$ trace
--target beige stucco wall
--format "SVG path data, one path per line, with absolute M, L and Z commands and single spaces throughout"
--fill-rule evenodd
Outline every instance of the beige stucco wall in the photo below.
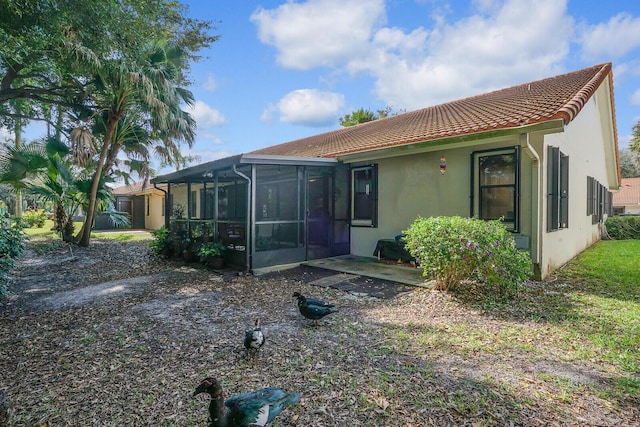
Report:
M 145 199 L 145 203 L 149 203 L 149 210 L 145 204 L 145 227 L 146 228 L 152 230 L 161 228 L 165 223 L 164 210 L 163 208 L 164 194 L 159 192 L 155 193 L 149 193 L 144 195 Z
M 594 97 L 588 101 L 577 117 L 565 127 L 565 132 L 544 136 L 544 153 L 549 145 L 559 147 L 564 154 L 569 156 L 569 221 L 568 228 L 546 233 L 546 213 L 543 217 L 543 231 L 542 235 L 543 249 L 541 268 L 543 277 L 562 265 L 600 239 L 601 224 L 592 224 L 592 216 L 587 214 L 587 176 L 591 176 L 610 189 L 618 187 L 617 179 L 612 174 L 615 164 L 607 168 L 607 162 L 613 162 L 615 148 L 610 140 L 611 132 L 607 124 L 606 115 L 610 114 L 607 96 L 608 85 L 604 83 Z M 546 173 L 543 173 L 543 188 L 546 188 Z M 543 212 L 547 213 L 545 199 Z
M 481 146 L 470 145 L 402 156 L 370 160 L 378 164 L 379 201 L 378 208 L 378 227 L 351 227 L 351 253 L 360 256 L 372 256 L 378 239 L 393 238 L 404 230 L 419 216 L 458 216 L 469 217 L 471 213 L 470 199 L 471 183 L 471 155 L 473 151 L 517 146 L 521 143 L 518 134 L 507 138 L 485 140 Z M 521 157 L 521 214 L 520 234 L 527 235 L 534 244 L 531 234 L 532 190 L 535 180 L 532 176 L 532 161 L 523 151 Z M 441 155 L 446 157 L 447 166 L 446 173 L 442 175 L 439 168 Z

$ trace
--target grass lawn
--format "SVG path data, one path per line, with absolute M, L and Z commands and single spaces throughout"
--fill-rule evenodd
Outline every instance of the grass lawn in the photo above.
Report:
M 147 240 L 150 238 L 150 234 L 146 233 L 133 233 L 126 229 L 111 231 L 92 231 L 92 238 L 103 239 L 113 239 L 121 241 L 142 240 Z M 44 226 L 39 228 L 25 228 L 24 233 L 32 239 L 52 239 L 48 244 L 56 244 L 55 240 L 60 240 L 58 233 L 52 230 L 53 225 L 53 221 L 47 219 Z M 82 228 L 83 222 L 74 222 L 75 235 Z

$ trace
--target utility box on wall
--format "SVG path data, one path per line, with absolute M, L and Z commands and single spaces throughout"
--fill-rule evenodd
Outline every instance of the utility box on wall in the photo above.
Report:
M 514 234 L 514 238 L 516 246 L 518 249 L 522 249 L 529 250 L 530 246 L 530 239 L 528 235 L 516 234 Z

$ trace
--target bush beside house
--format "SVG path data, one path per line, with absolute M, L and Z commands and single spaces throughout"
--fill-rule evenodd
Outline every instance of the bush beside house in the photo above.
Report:
M 469 280 L 486 285 L 491 291 L 496 290 L 501 297 L 509 297 L 515 295 L 519 287 L 531 278 L 532 272 L 532 263 L 528 252 L 517 249 L 512 235 L 499 220 L 489 221 L 453 216 L 455 217 L 436 217 L 426 218 L 420 217 L 404 232 L 407 250 L 417 259 L 424 270 L 424 276 L 435 280 L 435 288 L 441 290 L 448 290 Z

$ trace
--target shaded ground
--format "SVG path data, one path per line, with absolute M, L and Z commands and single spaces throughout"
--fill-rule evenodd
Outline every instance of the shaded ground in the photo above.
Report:
M 632 426 L 640 423 L 637 397 L 605 397 L 603 392 L 616 377 L 602 360 L 588 366 L 576 365 L 551 349 L 545 335 L 549 324 L 520 321 L 523 326 L 538 331 L 540 340 L 522 345 L 496 347 L 497 337 L 513 329 L 513 321 L 492 318 L 462 305 L 446 294 L 357 277 L 336 278 L 334 272 L 304 267 L 257 277 L 229 271 L 221 276 L 196 264 L 152 259 L 145 242 L 94 241 L 89 249 L 67 249 L 44 256 L 31 252 L 22 258 L 9 286 L 15 292 L 0 313 L 0 389 L 6 389 L 13 426 L 206 425 L 207 399 L 189 396 L 202 377 L 214 375 L 224 384 L 228 395 L 270 385 L 301 392 L 302 401 L 279 416 L 274 424 L 304 426 L 591 425 Z M 341 310 L 313 327 L 300 317 L 291 294 L 296 291 L 334 302 Z M 246 360 L 242 354 L 242 334 L 255 318 L 261 318 L 268 342 L 256 359 Z M 471 337 L 459 333 L 471 327 L 479 332 Z M 486 340 L 486 345 L 471 345 L 470 340 Z

